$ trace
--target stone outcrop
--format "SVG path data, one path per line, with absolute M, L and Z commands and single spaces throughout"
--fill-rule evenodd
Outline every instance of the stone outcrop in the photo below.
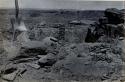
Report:
M 97 22 L 91 26 L 95 27 L 94 31 L 92 32 L 91 33 L 89 28 L 88 31 L 85 41 L 86 42 L 93 42 L 93 37 L 94 38 L 95 38 L 94 42 L 96 42 L 99 38 L 100 37 L 103 35 L 105 35 L 112 38 L 120 37 L 124 37 L 125 33 L 124 35 L 125 29 L 125 24 L 124 26 L 125 20 L 125 14 L 124 10 L 120 10 L 113 8 L 108 8 L 110 9 L 106 9 L 104 12 L 105 16 L 104 14 L 104 17 L 99 18 L 98 22 Z M 92 40 L 92 41 L 88 41 L 91 40 Z
M 109 18 L 108 19 L 108 22 L 111 24 L 117 24 L 124 23 L 125 21 L 125 12 L 121 10 L 119 10 L 115 8 L 108 8 L 110 9 L 106 9 L 105 12 L 105 17 Z

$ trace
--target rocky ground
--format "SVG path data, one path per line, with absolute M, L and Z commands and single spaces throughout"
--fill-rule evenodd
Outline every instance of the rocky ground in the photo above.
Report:
M 16 37 L 14 41 L 12 41 L 12 35 L 11 24 L 7 23 L 9 19 L 12 15 L 4 15 L 1 20 L 5 25 L 2 26 L 3 23 L 0 23 L 0 77 L 0 82 L 33 82 L 40 80 L 44 82 L 49 81 L 59 81 L 67 82 L 71 81 L 76 82 L 114 82 L 125 82 L 125 75 L 124 70 L 125 66 L 124 62 L 125 62 L 124 55 L 125 51 L 124 28 L 124 20 L 122 16 L 123 10 L 112 9 L 108 9 L 100 15 L 100 13 L 96 19 L 90 18 L 84 18 L 81 12 L 78 12 L 83 19 L 75 15 L 69 17 L 67 13 L 77 13 L 72 11 L 62 11 L 48 13 L 44 11 L 40 17 L 39 13 L 31 14 L 32 18 L 25 14 L 25 18 L 26 26 L 28 30 L 27 32 L 17 32 Z M 92 12 L 88 12 L 91 14 L 96 12 Z M 117 21 L 112 21 L 113 20 L 119 20 Z M 46 17 L 41 17 L 44 15 Z M 50 19 L 53 17 L 52 21 Z M 107 29 L 107 27 L 110 28 L 111 29 Z M 120 27 L 120 32 L 118 31 Z

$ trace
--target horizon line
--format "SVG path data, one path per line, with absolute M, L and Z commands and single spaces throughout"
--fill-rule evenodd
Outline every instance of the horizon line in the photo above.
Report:
M 83 11 L 86 11 L 87 10 L 87 11 L 93 11 L 93 10 L 104 11 L 105 9 L 65 9 L 65 8 L 20 8 L 20 10 L 74 10 L 75 11 L 75 10 L 81 10 L 82 11 L 83 10 Z M 15 8 L 0 8 L 0 10 L 15 10 Z M 119 9 L 119 10 L 122 10 L 122 9 Z M 113 7 L 111 7 L 112 9 Z M 107 7 L 106 9 L 108 9 Z M 116 8 L 117 10 L 118 8 Z M 123 8 L 123 9 L 125 9 Z

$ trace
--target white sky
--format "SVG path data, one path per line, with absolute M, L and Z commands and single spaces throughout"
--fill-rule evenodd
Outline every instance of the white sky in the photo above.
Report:
M 36 8 L 45 9 L 104 9 L 110 7 L 121 8 L 119 9 L 124 8 L 124 0 L 95 0 L 97 1 L 93 0 L 19 0 L 19 4 L 20 8 L 33 8 L 38 9 Z M 0 0 L 0 8 L 13 8 L 15 7 L 14 0 Z M 106 2 L 109 1 L 111 2 Z M 121 1 L 123 2 L 120 2 Z

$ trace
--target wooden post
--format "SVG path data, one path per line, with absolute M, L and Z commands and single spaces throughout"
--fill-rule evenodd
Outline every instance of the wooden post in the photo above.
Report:
M 14 41 L 15 37 L 16 27 L 15 29 L 14 25 L 17 21 L 19 24 L 19 11 L 18 0 L 15 0 L 15 18 L 11 18 L 11 23 L 13 32 L 12 39 L 12 43 Z
M 18 19 L 19 15 L 19 11 L 18 0 L 15 0 L 15 18 Z

